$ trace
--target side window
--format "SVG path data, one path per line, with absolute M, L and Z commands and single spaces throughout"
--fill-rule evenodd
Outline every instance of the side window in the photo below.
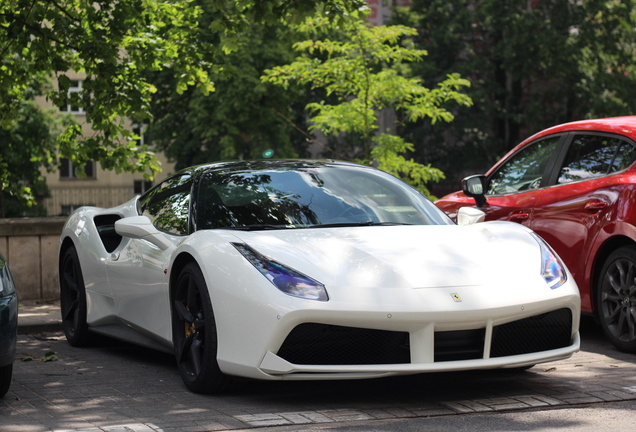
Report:
M 539 188 L 547 165 L 561 137 L 562 136 L 553 136 L 530 144 L 514 155 L 499 168 L 489 179 L 488 195 L 494 195 L 507 194 Z
M 626 169 L 632 165 L 636 160 L 636 148 L 629 143 L 623 142 L 620 147 L 615 159 L 610 169 L 610 172 L 617 172 Z
M 576 135 L 573 139 L 559 174 L 558 183 L 563 184 L 602 176 L 627 168 L 634 160 L 635 148 L 620 138 L 600 135 Z
M 149 217 L 157 229 L 171 234 L 180 235 L 188 235 L 188 224 L 190 197 L 191 187 L 192 183 L 190 175 L 180 175 L 182 176 L 173 177 L 163 182 L 140 198 L 142 215 Z

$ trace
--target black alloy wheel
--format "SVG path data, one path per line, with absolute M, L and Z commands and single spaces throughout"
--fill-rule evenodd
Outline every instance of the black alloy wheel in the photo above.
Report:
M 620 351 L 636 353 L 636 246 L 626 246 L 618 249 L 611 254 L 603 266 L 600 277 L 600 282 L 597 292 L 597 300 L 596 305 L 601 326 L 606 335 Z
M 177 280 L 174 291 L 172 317 L 173 340 L 178 368 L 181 376 L 187 388 L 196 393 L 214 393 L 226 390 L 230 382 L 229 377 L 222 373 L 217 362 L 217 336 L 215 320 L 207 287 L 203 274 L 196 263 L 190 263 L 184 267 Z
M 61 258 L 60 275 L 60 298 L 63 329 L 68 342 L 73 347 L 83 346 L 87 344 L 89 337 L 88 325 L 86 321 L 87 317 L 86 292 L 81 267 L 75 247 L 69 247 L 64 253 Z

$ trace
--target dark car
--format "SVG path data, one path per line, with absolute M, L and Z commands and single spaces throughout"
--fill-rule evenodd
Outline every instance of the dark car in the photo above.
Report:
M 582 312 L 595 313 L 607 336 L 618 349 L 636 353 L 636 163 L 636 116 L 581 121 L 556 126 L 540 132 L 524 141 L 506 155 L 483 176 L 471 176 L 462 181 L 462 191 L 445 196 L 435 203 L 453 218 L 460 207 L 475 205 L 486 213 L 486 220 L 506 220 L 518 222 L 532 229 L 547 241 L 566 263 L 580 289 Z
M 0 397 L 3 397 L 8 391 L 11 383 L 12 375 L 13 363 L 16 351 L 17 328 L 18 308 L 18 301 L 14 283 L 7 264 L 2 255 L 0 255 Z

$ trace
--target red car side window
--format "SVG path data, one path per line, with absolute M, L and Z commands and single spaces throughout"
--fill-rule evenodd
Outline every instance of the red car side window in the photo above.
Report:
M 618 170 L 617 163 L 621 165 L 625 160 L 633 159 L 634 148 L 630 145 L 625 143 L 628 147 L 622 151 L 620 159 L 616 157 L 623 141 L 619 138 L 602 135 L 576 135 L 573 139 L 568 151 L 566 158 L 559 174 L 558 183 L 563 184 L 598 177 L 605 175 Z
M 514 193 L 539 188 L 545 172 L 548 163 L 561 137 L 557 135 L 533 143 L 525 147 L 513 156 L 496 172 L 490 177 L 487 195 L 497 195 Z
M 626 142 L 623 142 L 617 154 L 611 169 L 611 172 L 615 172 L 624 170 L 631 166 L 636 160 L 636 148 L 632 145 Z

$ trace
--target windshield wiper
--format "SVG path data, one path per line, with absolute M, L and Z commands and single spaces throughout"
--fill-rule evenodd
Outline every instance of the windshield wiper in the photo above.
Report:
M 321 228 L 344 227 L 349 227 L 372 226 L 385 226 L 408 225 L 414 225 L 409 223 L 391 222 L 381 222 L 368 221 L 364 222 L 350 222 L 334 223 L 311 225 L 306 228 Z
M 326 228 L 349 227 L 374 226 L 386 226 L 409 225 L 414 225 L 409 223 L 391 222 L 382 222 L 366 221 L 364 222 L 351 222 L 333 223 L 299 226 L 289 226 L 265 224 L 259 224 L 240 226 L 234 226 L 222 227 L 218 229 L 249 231 L 276 230 L 307 228 Z
M 218 229 L 238 230 L 247 231 L 272 230 L 290 229 L 295 227 L 279 225 L 263 224 L 253 224 L 255 225 L 235 226 L 222 227 Z

